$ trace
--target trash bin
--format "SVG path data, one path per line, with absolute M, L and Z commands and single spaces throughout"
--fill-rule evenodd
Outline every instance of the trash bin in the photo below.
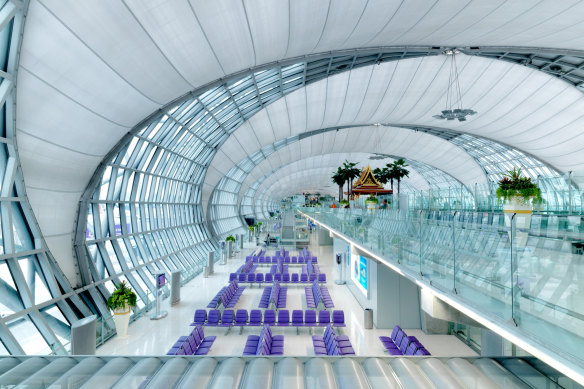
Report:
M 203 268 L 204 278 L 208 278 L 209 276 L 209 270 L 208 266 L 203 266 Z
M 372 309 L 368 308 L 367 307 L 364 311 L 364 328 L 367 329 L 372 329 L 373 327 L 373 313 Z

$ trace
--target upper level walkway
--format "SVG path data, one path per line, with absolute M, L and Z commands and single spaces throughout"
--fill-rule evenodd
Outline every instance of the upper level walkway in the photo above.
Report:
M 477 212 L 419 211 L 410 212 L 352 209 L 299 208 L 300 212 L 399 273 L 417 283 L 420 287 L 554 367 L 579 381 L 584 381 L 584 217 L 579 215 L 533 215 L 530 222 L 522 219 L 523 215 Z

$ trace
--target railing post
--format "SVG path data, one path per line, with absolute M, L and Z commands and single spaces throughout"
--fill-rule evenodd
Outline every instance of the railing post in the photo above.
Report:
M 457 265 L 456 258 L 456 240 L 455 238 L 456 234 L 455 230 L 456 216 L 458 212 L 455 211 L 453 214 L 452 227 L 452 232 L 453 254 L 453 288 L 452 292 L 457 295 L 456 282 Z
M 516 212 L 511 217 L 511 229 L 510 233 L 511 237 L 510 252 L 511 253 L 510 258 L 511 296 L 511 321 L 516 327 L 518 324 L 515 309 L 518 302 L 518 292 L 515 280 L 517 276 L 516 271 L 516 250 L 515 246 L 516 234 Z

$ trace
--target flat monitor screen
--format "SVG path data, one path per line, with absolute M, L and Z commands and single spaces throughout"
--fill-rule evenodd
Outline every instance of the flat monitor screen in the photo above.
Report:
M 157 285 L 159 288 L 164 286 L 165 284 L 165 275 L 163 272 L 162 274 L 158 274 L 157 281 Z

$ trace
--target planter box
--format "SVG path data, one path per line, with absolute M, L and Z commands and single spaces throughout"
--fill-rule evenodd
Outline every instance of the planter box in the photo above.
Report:
M 517 245 L 521 247 L 526 246 L 528 234 L 530 228 L 533 209 L 532 204 L 525 201 L 520 197 L 515 196 L 510 199 L 509 203 L 504 205 L 503 209 L 505 214 L 505 224 L 507 227 L 511 227 L 512 216 L 515 214 L 515 223 L 516 229 L 515 240 Z
M 127 337 L 127 331 L 131 314 L 131 310 L 129 306 L 125 304 L 124 308 L 114 310 L 114 315 L 113 317 L 116 329 L 117 335 L 122 338 Z

